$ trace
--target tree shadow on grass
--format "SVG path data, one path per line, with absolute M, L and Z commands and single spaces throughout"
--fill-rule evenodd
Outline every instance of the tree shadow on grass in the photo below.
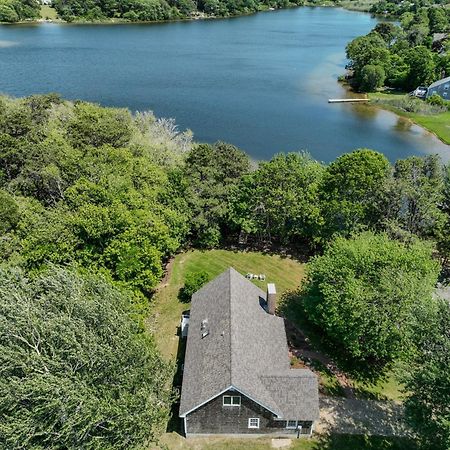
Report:
M 182 382 L 183 372 L 183 368 L 186 346 L 186 339 L 181 338 L 180 334 L 180 330 L 177 331 L 179 336 L 176 359 L 176 365 L 172 382 L 172 387 L 176 397 L 171 407 L 170 418 L 167 424 L 166 431 L 167 433 L 175 432 L 183 436 L 182 421 L 179 417 L 180 398 Z
M 379 436 L 361 435 L 338 434 L 322 435 L 317 442 L 312 446 L 313 450 L 418 450 L 419 448 L 418 444 L 410 438 L 390 437 Z
M 297 347 L 301 347 L 305 345 L 309 346 L 314 350 L 323 354 L 331 358 L 342 371 L 349 375 L 354 379 L 359 381 L 368 386 L 386 380 L 386 374 L 389 367 L 382 362 L 369 360 L 361 361 L 357 361 L 353 360 L 345 353 L 340 345 L 328 339 L 323 330 L 309 320 L 307 313 L 304 307 L 304 300 L 300 290 L 295 291 L 286 291 L 283 295 L 277 310 L 279 314 L 287 319 L 293 327 L 287 326 L 289 346 Z M 289 329 L 294 330 L 289 333 Z

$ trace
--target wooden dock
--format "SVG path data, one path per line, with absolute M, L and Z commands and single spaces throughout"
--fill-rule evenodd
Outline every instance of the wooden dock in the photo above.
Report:
M 370 99 L 358 98 L 347 98 L 343 99 L 330 99 L 329 98 L 328 103 L 345 103 L 362 102 L 368 102 L 369 100 Z

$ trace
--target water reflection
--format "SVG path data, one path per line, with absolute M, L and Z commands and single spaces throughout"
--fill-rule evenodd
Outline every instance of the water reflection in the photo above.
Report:
M 128 25 L 106 26 L 92 25 L 74 26 L 51 24 L 0 27 L 0 88 L 0 92 L 20 96 L 46 92 L 59 92 L 66 98 L 94 101 L 108 106 L 124 106 L 133 110 L 153 110 L 158 116 L 174 118 L 181 129 L 190 128 L 198 141 L 228 141 L 244 149 L 255 159 L 267 159 L 279 151 L 308 150 L 317 160 L 332 161 L 341 153 L 361 147 L 373 148 L 383 152 L 392 160 L 415 154 L 438 153 L 448 160 L 449 148 L 432 135 L 413 125 L 407 125 L 392 113 L 362 104 L 328 104 L 328 98 L 356 96 L 335 80 L 345 71 L 345 46 L 354 37 L 365 34 L 378 22 L 371 15 L 330 8 L 300 8 L 258 14 L 227 20 L 201 21 L 147 25 Z

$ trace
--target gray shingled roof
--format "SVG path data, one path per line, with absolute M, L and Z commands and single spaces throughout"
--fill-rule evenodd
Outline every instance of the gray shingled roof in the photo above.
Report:
M 231 386 L 268 409 L 281 418 L 303 420 L 316 420 L 319 414 L 317 378 L 309 369 L 290 369 L 286 336 L 283 319 L 268 314 L 263 307 L 266 294 L 231 267 L 193 295 L 184 369 L 180 408 L 181 417 L 220 394 Z M 206 318 L 209 334 L 202 339 L 201 325 Z
M 442 84 L 450 82 L 450 77 L 446 77 L 431 84 L 428 88 L 428 89 L 436 87 Z

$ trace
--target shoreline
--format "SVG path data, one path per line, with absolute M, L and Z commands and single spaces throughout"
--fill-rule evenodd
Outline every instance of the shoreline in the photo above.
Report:
M 338 81 L 348 93 L 359 96 L 363 96 L 369 100 L 364 106 L 375 108 L 393 113 L 400 117 L 407 119 L 412 123 L 432 134 L 441 142 L 446 145 L 450 146 L 450 111 L 438 114 L 430 115 L 408 112 L 387 103 L 383 103 L 383 95 L 389 96 L 389 94 L 373 92 L 375 93 L 361 93 L 355 92 L 347 81 Z M 399 96 L 408 95 L 405 91 L 400 93 L 390 94 L 392 96 Z M 442 131 L 441 126 L 445 126 Z
M 445 112 L 438 114 L 433 114 L 427 115 L 405 111 L 397 107 L 384 103 L 382 98 L 376 93 L 365 94 L 369 100 L 368 105 L 391 112 L 400 117 L 406 118 L 414 124 L 422 128 L 433 135 L 443 143 L 450 146 L 450 111 Z M 381 102 L 371 102 L 374 100 L 378 100 Z M 443 125 L 444 129 L 440 129 Z
M 59 18 L 46 19 L 42 17 L 38 19 L 13 22 L 0 22 L 0 26 L 27 25 L 53 24 L 70 25 L 122 25 L 126 24 L 131 25 L 142 25 L 171 23 L 210 20 L 230 19 L 254 15 L 260 13 L 280 11 L 298 8 L 331 8 L 342 9 L 353 12 L 359 13 L 370 14 L 375 17 L 376 15 L 371 14 L 369 10 L 359 9 L 335 4 L 326 1 L 322 4 L 315 4 L 306 2 L 304 5 L 294 5 L 281 8 L 272 8 L 268 7 L 257 11 L 227 16 L 220 16 L 208 15 L 202 12 L 198 12 L 196 16 L 167 20 L 145 21 L 133 21 L 122 18 L 110 18 L 99 20 L 86 20 L 81 18 L 69 22 Z

